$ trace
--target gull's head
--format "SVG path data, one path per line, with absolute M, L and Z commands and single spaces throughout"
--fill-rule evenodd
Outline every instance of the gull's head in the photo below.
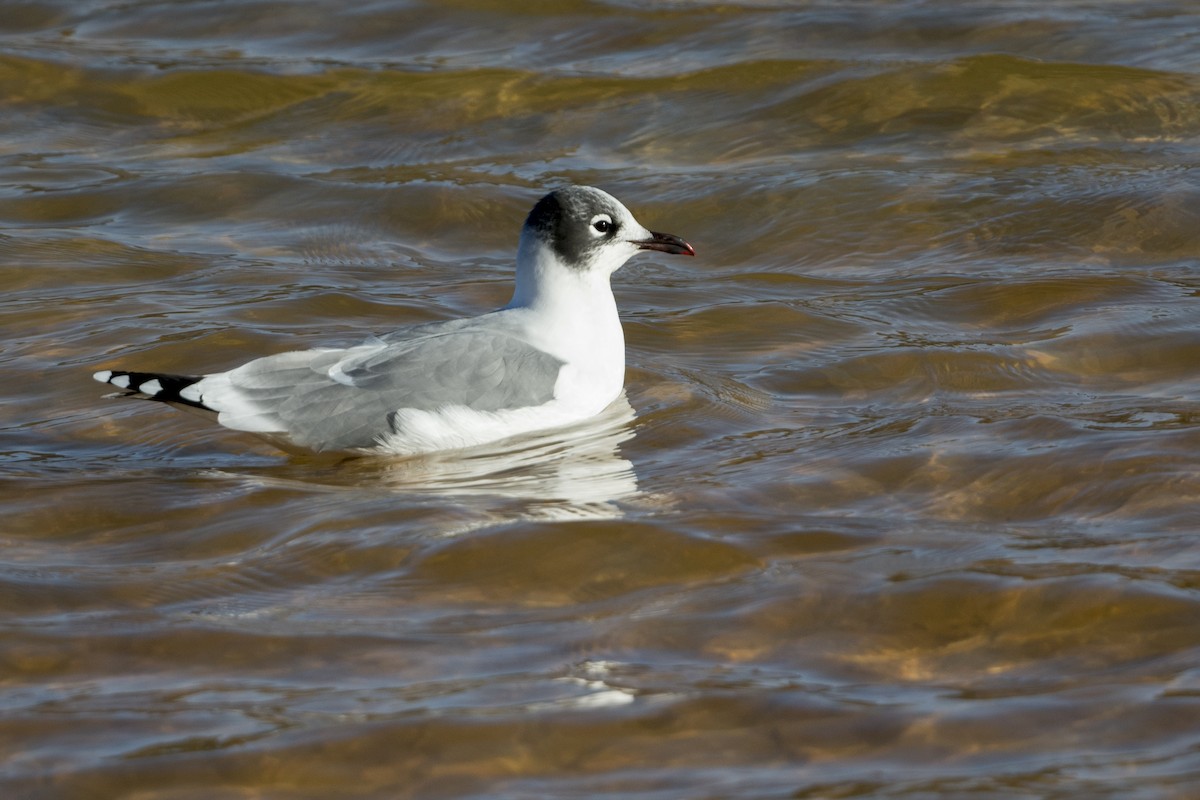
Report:
M 653 250 L 673 254 L 695 256 L 693 248 L 678 236 L 650 231 L 640 224 L 620 201 L 600 189 L 584 186 L 571 186 L 551 192 L 541 199 L 527 217 L 521 236 L 521 250 L 532 256 L 535 251 L 552 253 L 556 261 L 573 270 L 608 275 L 618 269 L 631 257 L 642 250 Z

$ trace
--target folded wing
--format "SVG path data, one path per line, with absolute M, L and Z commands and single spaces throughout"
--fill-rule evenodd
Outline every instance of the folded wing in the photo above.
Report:
M 185 391 L 193 399 L 219 412 L 220 424 L 235 429 L 282 436 L 298 445 L 318 451 L 371 447 L 392 430 L 393 413 L 406 408 L 433 412 L 450 406 L 492 412 L 542 405 L 552 399 L 562 361 L 511 334 L 453 329 L 442 332 L 431 330 L 414 338 L 383 340 L 343 350 L 315 350 L 285 353 L 256 360 L 229 372 L 208 377 Z

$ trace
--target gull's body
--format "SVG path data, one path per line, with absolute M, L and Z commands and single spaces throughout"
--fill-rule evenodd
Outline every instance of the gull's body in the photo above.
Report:
M 695 252 L 682 238 L 647 231 L 617 199 L 592 187 L 568 187 L 545 196 L 532 210 L 521 232 L 514 297 L 507 306 L 479 317 L 414 326 L 351 348 L 293 351 L 258 359 L 230 371 L 200 377 L 104 370 L 94 377 L 136 395 L 214 414 L 224 427 L 259 434 L 288 449 L 369 451 L 397 454 L 412 454 L 473 446 L 527 432 L 566 425 L 598 414 L 621 393 L 624 376 L 624 338 L 609 282 L 611 274 L 641 249 L 691 255 Z

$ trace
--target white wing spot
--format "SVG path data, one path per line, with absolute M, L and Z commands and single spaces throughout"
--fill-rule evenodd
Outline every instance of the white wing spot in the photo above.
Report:
M 120 388 L 129 388 L 129 377 L 125 375 L 115 377 L 111 378 L 108 382 Z
M 328 370 L 329 377 L 337 383 L 352 387 L 356 386 L 354 380 L 344 372 L 343 367 L 347 360 L 344 359 L 336 363 Z
M 153 396 L 161 392 L 163 387 L 157 378 L 143 383 L 138 387 L 138 391 L 144 394 Z
M 93 374 L 93 378 L 99 382 L 108 383 L 113 374 L 110 370 L 103 370 L 102 371 L 98 371 Z

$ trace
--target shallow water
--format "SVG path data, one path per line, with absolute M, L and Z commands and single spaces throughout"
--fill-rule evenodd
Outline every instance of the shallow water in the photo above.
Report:
M 1181 0 L 1160 2 L 530 3 L 139 2 L 31 0 L 0 9 L 0 262 L 6 402 L 0 409 L 5 524 L 0 535 L 0 782 L 11 797 L 270 798 L 1198 797 L 1200 771 L 1200 10 Z M 623 199 L 645 224 L 691 240 L 697 259 L 640 256 L 614 277 L 628 342 L 627 398 L 589 425 L 500 449 L 401 461 L 297 457 L 153 404 L 103 399 L 94 368 L 219 371 L 252 357 L 490 309 L 507 301 L 518 225 L 545 188 L 569 181 L 599 185 Z

